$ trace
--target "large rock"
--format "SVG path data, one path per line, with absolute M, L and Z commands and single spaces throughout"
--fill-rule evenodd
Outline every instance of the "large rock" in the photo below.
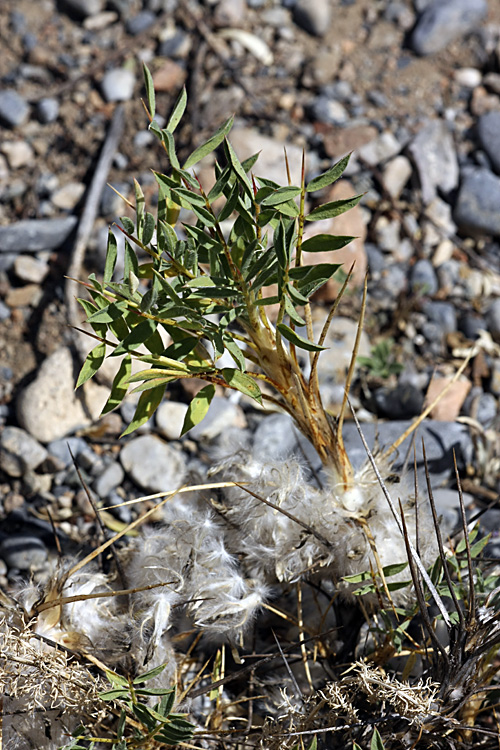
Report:
M 453 137 L 446 123 L 440 120 L 433 120 L 423 127 L 410 143 L 408 151 L 416 166 L 419 176 L 422 192 L 422 198 L 426 205 L 436 198 L 438 189 L 445 193 L 449 193 L 457 187 L 459 179 L 459 167 Z
M 0 435 L 0 468 L 10 476 L 15 477 L 21 477 L 28 470 L 34 470 L 44 461 L 48 454 L 47 450 L 36 440 L 24 430 L 14 426 L 7 426 Z
M 445 48 L 451 41 L 474 30 L 486 17 L 488 9 L 486 0 L 435 0 L 424 9 L 417 22 L 411 38 L 411 46 L 418 55 L 426 55 L 435 53 Z
M 466 231 L 477 234 L 485 234 L 500 235 L 500 178 L 495 175 L 487 168 L 479 168 L 468 171 L 465 175 L 459 192 L 454 214 L 455 221 L 460 228 Z
M 129 441 L 121 451 L 120 458 L 123 467 L 138 486 L 149 492 L 159 492 L 177 489 L 182 483 L 186 471 L 185 460 L 182 453 L 170 446 L 159 438 L 152 435 L 142 435 Z
M 492 111 L 480 116 L 478 123 L 478 134 L 480 142 L 482 146 L 489 158 L 493 167 L 497 173 L 500 173 L 500 111 Z
M 44 361 L 35 380 L 20 393 L 17 403 L 17 413 L 19 424 L 35 438 L 44 444 L 71 434 L 78 428 L 90 425 L 90 421 L 74 390 L 76 380 L 73 367 L 73 360 L 70 350 L 64 347 L 57 350 Z
M 76 225 L 77 221 L 76 215 L 62 218 L 50 219 L 38 219 L 26 220 L 0 227 L 0 252 L 12 253 L 35 252 L 56 249 L 62 245 Z

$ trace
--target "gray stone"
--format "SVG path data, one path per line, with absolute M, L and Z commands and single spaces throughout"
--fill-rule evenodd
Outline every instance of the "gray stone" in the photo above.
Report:
M 132 439 L 125 445 L 120 454 L 120 460 L 125 470 L 138 486 L 149 492 L 159 492 L 177 489 L 181 485 L 185 475 L 186 468 L 184 456 L 181 452 L 176 450 L 154 435 L 144 435 Z
M 63 0 L 63 7 L 69 14 L 77 16 L 79 18 L 85 18 L 89 16 L 95 15 L 103 11 L 105 6 L 105 0 Z
M 29 469 L 35 469 L 44 461 L 48 454 L 47 450 L 36 440 L 24 430 L 13 426 L 9 426 L 4 428 L 0 436 L 0 466 L 9 476 L 16 477 L 20 477 Z
M 93 488 L 96 494 L 101 498 L 105 498 L 119 485 L 123 482 L 124 476 L 124 471 L 121 464 L 116 461 L 111 462 L 93 484 Z
M 459 179 L 459 167 L 453 137 L 446 123 L 440 120 L 433 120 L 421 129 L 408 146 L 408 151 L 416 166 L 419 176 L 422 192 L 422 198 L 426 205 L 436 198 L 438 189 L 447 194 L 457 187 Z
M 498 401 L 492 393 L 485 393 L 479 385 L 471 389 L 463 405 L 463 413 L 477 420 L 482 427 L 490 427 L 498 412 Z
M 57 350 L 42 363 L 36 379 L 21 392 L 17 401 L 17 413 L 19 424 L 41 443 L 48 443 L 69 434 L 78 428 L 87 426 L 91 423 L 74 391 L 75 381 L 71 351 L 64 347 Z
M 454 216 L 455 221 L 461 229 L 476 234 L 485 234 L 500 235 L 500 178 L 484 167 L 467 171 L 462 182 L 455 207 Z
M 152 26 L 156 21 L 156 15 L 150 11 L 144 10 L 127 20 L 126 25 L 127 33 L 133 36 L 138 35 Z
M 156 413 L 156 426 L 160 434 L 170 440 L 175 440 L 179 439 L 188 407 L 187 404 L 173 401 L 165 400 L 159 407 Z
M 493 167 L 497 173 L 500 173 L 500 111 L 492 111 L 480 116 L 478 123 L 478 134 L 480 142 L 482 146 L 489 158 Z
M 484 317 L 471 313 L 467 313 L 459 320 L 459 329 L 469 340 L 473 341 L 478 337 L 481 330 L 486 331 L 488 330 L 488 326 Z
M 320 382 L 344 382 L 351 359 L 358 326 L 356 321 L 341 317 L 335 317 L 328 331 L 324 344 L 327 349 L 320 354 L 318 362 L 318 375 Z M 363 330 L 360 337 L 359 357 L 370 356 L 371 349 L 368 337 Z M 328 311 L 322 311 L 321 318 L 313 323 L 314 341 L 319 339 Z
M 9 127 L 13 128 L 21 125 L 27 120 L 29 113 L 29 106 L 23 97 L 16 92 L 11 90 L 2 90 L 0 93 L 0 120 Z
M 189 431 L 189 437 L 195 440 L 212 440 L 222 433 L 226 428 L 234 426 L 244 421 L 243 413 L 240 407 L 228 399 L 220 396 L 215 396 L 204 419 Z
M 314 101 L 312 107 L 312 114 L 314 118 L 320 122 L 336 125 L 345 123 L 349 117 L 347 110 L 341 103 L 330 98 L 328 96 L 320 95 Z
M 406 419 L 417 416 L 421 413 L 424 402 L 424 397 L 421 391 L 409 383 L 400 383 L 394 388 L 379 388 L 375 393 L 373 399 L 377 414 L 382 417 L 390 418 L 394 420 L 401 419 Z
M 458 469 L 462 471 L 473 458 L 474 450 L 473 443 L 467 427 L 459 423 L 425 420 L 416 431 L 415 447 L 420 480 L 426 479 L 421 476 L 423 472 L 422 439 L 423 437 L 429 468 L 433 481 L 437 485 L 454 475 L 453 450 L 456 451 Z M 411 420 L 385 422 L 377 424 L 363 423 L 361 428 L 369 447 L 373 450 L 377 440 L 381 450 L 388 449 L 406 430 L 412 424 Z M 351 422 L 346 422 L 343 433 L 346 450 L 353 465 L 358 468 L 367 461 L 367 455 L 355 424 Z M 411 450 L 410 464 L 413 465 L 413 435 L 410 435 L 401 445 L 394 456 L 394 469 L 398 471 L 404 464 L 407 451 Z M 426 486 L 421 480 L 420 487 Z
M 292 418 L 286 414 L 274 414 L 265 417 L 261 420 L 253 436 L 253 455 L 257 458 L 264 460 L 278 459 L 293 455 L 301 456 L 305 455 L 315 469 L 319 469 L 321 465 L 321 460 L 311 444 L 297 428 Z
M 44 544 L 38 537 L 25 535 L 17 535 L 3 539 L 0 545 L 0 556 L 5 562 L 8 568 L 22 571 L 37 570 L 44 566 L 48 556 L 48 552 Z
M 332 17 L 330 0 L 297 0 L 293 8 L 293 18 L 296 24 L 311 34 L 317 36 L 324 36 L 328 31 Z
M 437 277 L 434 268 L 429 260 L 424 258 L 417 261 L 411 270 L 410 277 L 410 284 L 413 291 L 420 294 L 432 296 L 437 292 L 439 287 Z
M 411 45 L 414 51 L 420 55 L 432 54 L 443 49 L 453 40 L 474 30 L 485 19 L 488 9 L 486 0 L 436 0 L 427 6 L 418 20 L 411 37 Z
M 357 149 L 356 155 L 361 161 L 369 166 L 374 167 L 397 155 L 401 149 L 401 145 L 394 135 L 390 131 L 386 131 L 376 138 Z
M 18 253 L 27 252 L 34 252 L 57 249 L 64 243 L 77 223 L 77 216 L 69 216 L 64 218 L 52 219 L 35 219 L 22 221 L 5 226 L 0 226 L 0 252 L 14 252 Z
M 43 97 L 37 104 L 37 114 L 41 123 L 46 124 L 51 123 L 57 120 L 59 113 L 59 103 L 57 99 L 52 97 Z
M 427 301 L 423 307 L 423 311 L 429 320 L 439 326 L 443 333 L 451 333 L 457 330 L 457 318 L 456 309 L 454 305 L 450 303 L 442 301 Z
M 497 338 L 500 336 L 500 298 L 496 298 L 491 304 L 487 311 L 486 317 L 488 325 L 488 330 L 491 334 Z
M 54 440 L 47 445 L 47 449 L 50 455 L 59 461 L 62 468 L 69 466 L 72 462 L 72 458 L 71 453 L 76 458 L 82 453 L 86 451 L 88 447 L 86 442 L 83 438 L 77 437 L 67 437 L 69 438 Z
M 107 72 L 104 76 L 101 82 L 101 91 L 104 98 L 107 102 L 127 101 L 131 99 L 134 93 L 135 81 L 135 75 L 131 70 L 124 68 L 115 68 Z
M 375 227 L 375 240 L 378 247 L 382 250 L 388 252 L 395 252 L 399 245 L 401 240 L 401 222 L 397 219 L 390 220 L 385 215 L 381 215 L 377 221 Z

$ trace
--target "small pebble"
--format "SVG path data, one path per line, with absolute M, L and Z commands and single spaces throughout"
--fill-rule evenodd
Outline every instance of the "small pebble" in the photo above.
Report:
M 438 280 L 432 264 L 429 260 L 424 258 L 417 261 L 411 270 L 410 275 L 410 284 L 413 291 L 421 295 L 431 296 L 437 293 L 439 287 L 438 284 Z
M 0 435 L 0 466 L 9 476 L 16 477 L 20 477 L 28 469 L 35 469 L 44 461 L 48 454 L 46 449 L 36 440 L 24 430 L 14 426 L 4 427 L 4 429 Z
M 317 36 L 325 36 L 328 31 L 331 21 L 332 13 L 330 0 L 298 0 L 293 5 L 293 18 L 296 24 L 312 35 Z
M 27 120 L 29 113 L 29 106 L 23 97 L 15 91 L 9 90 L 0 90 L 0 120 L 9 127 L 13 128 L 21 125 Z
M 482 168 L 467 171 L 462 181 L 455 207 L 454 220 L 461 229 L 478 234 L 500 235 L 500 212 L 498 208 L 500 204 L 500 178 L 487 169 Z
M 59 102 L 56 98 L 50 97 L 43 97 L 37 104 L 37 114 L 41 123 L 48 124 L 56 121 L 59 114 Z
M 16 275 L 20 280 L 39 284 L 43 282 L 49 271 L 48 264 L 29 255 L 18 255 L 14 263 L 14 271 Z
M 105 5 L 105 0 L 63 0 L 63 7 L 70 15 L 74 15 L 79 18 L 84 18 L 103 12 Z
M 479 139 L 482 146 L 488 156 L 495 171 L 500 174 L 500 111 L 493 111 L 485 114 L 480 117 L 477 125 Z
M 145 31 L 156 23 L 157 19 L 155 13 L 145 10 L 127 20 L 126 25 L 126 29 L 128 34 L 135 36 Z
M 101 82 L 101 91 L 104 98 L 107 102 L 129 101 L 133 96 L 135 85 L 135 76 L 132 71 L 124 68 L 116 68 L 107 72 L 104 76 Z
M 113 461 L 104 470 L 98 477 L 94 483 L 93 488 L 95 492 L 100 498 L 104 498 L 108 497 L 112 490 L 122 483 L 124 478 L 124 471 L 120 463 Z
M 154 435 L 142 435 L 131 439 L 122 449 L 119 457 L 123 467 L 137 485 L 147 491 L 154 492 L 173 490 L 181 485 L 185 475 L 186 468 L 184 455 Z
M 170 440 L 178 440 L 184 423 L 184 419 L 188 408 L 187 404 L 166 400 L 161 404 L 156 413 L 156 426 L 161 435 Z
M 10 169 L 17 169 L 25 166 L 31 163 L 33 166 L 34 160 L 34 153 L 30 144 L 25 141 L 7 141 L 2 143 L 0 149 L 7 159 Z

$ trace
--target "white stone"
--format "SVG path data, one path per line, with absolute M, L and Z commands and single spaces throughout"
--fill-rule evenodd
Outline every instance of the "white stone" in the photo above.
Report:
M 2 143 L 1 150 L 6 157 L 10 168 L 13 169 L 17 169 L 25 166 L 34 161 L 34 152 L 31 146 L 25 141 L 7 141 Z
M 48 264 L 29 255 L 19 255 L 14 262 L 14 272 L 18 278 L 24 281 L 40 284 L 46 277 L 49 269 Z
M 457 83 L 463 87 L 473 89 L 480 85 L 482 80 L 482 75 L 481 71 L 475 68 L 467 67 L 458 69 L 454 73 L 454 78 Z
M 90 421 L 85 412 L 83 407 L 74 390 L 76 380 L 71 352 L 68 348 L 62 347 L 49 356 L 42 364 L 36 379 L 20 393 L 17 403 L 17 414 L 19 424 L 40 442 L 47 443 L 69 435 L 77 429 L 89 425 Z
M 180 436 L 188 406 L 184 403 L 171 401 L 166 400 L 161 404 L 156 413 L 156 426 L 160 434 L 170 440 L 177 440 Z
M 111 102 L 126 101 L 130 100 L 134 92 L 135 82 L 135 75 L 131 70 L 124 68 L 116 68 L 107 72 L 101 82 L 101 91 L 103 96 L 106 101 Z
M 71 211 L 78 204 L 85 191 L 85 184 L 78 182 L 70 182 L 64 185 L 52 194 L 51 199 L 52 204 L 61 209 Z
M 412 165 L 408 158 L 402 155 L 398 155 L 387 163 L 383 171 L 382 180 L 384 187 L 393 199 L 399 198 L 403 189 L 411 176 L 412 172 Z

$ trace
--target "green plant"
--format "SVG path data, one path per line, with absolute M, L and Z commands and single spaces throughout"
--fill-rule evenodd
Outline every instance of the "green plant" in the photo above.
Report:
M 353 237 L 319 234 L 304 241 L 304 223 L 336 217 L 358 204 L 360 195 L 306 209 L 306 199 L 338 180 L 348 164 L 349 156 L 306 184 L 304 162 L 301 185 L 280 186 L 269 179 L 252 174 L 258 154 L 241 163 L 227 138 L 234 120 L 228 119 L 207 142 L 197 148 L 181 165 L 177 157 L 173 134 L 186 107 L 186 95 L 183 90 L 164 129 L 156 125 L 154 89 L 150 72 L 144 68 L 151 130 L 161 141 L 170 161 L 170 175 L 154 172 L 159 187 L 157 217 L 146 211 L 143 192 L 136 181 L 135 223 L 125 216 L 122 221 L 126 242 L 123 280 L 113 281 L 117 252 L 115 236 L 110 232 L 103 282 L 91 275 L 88 289 L 93 301 L 80 300 L 99 344 L 90 352 L 77 381 L 79 386 L 98 371 L 110 349 L 110 356 L 123 358 L 103 414 L 119 405 L 132 384 L 141 383 L 134 389 L 141 393 L 134 417 L 124 434 L 134 430 L 150 418 L 161 401 L 167 384 L 177 379 L 196 378 L 207 382 L 189 406 L 182 433 L 204 419 L 217 385 L 240 391 L 260 404 L 263 400 L 279 406 L 292 415 L 302 432 L 311 440 L 326 466 L 331 466 L 347 487 L 353 474 L 342 443 L 341 424 L 332 425 L 322 406 L 317 374 L 317 363 L 334 310 L 329 317 L 317 342 L 313 338 L 310 301 L 315 291 L 332 278 L 340 266 L 335 263 L 305 263 L 309 254 L 342 249 Z M 225 163 L 215 162 L 215 184 L 206 194 L 192 167 L 221 146 Z M 305 378 L 299 360 L 303 354 L 310 359 L 310 376 Z M 131 358 L 150 367 L 132 376 Z M 271 305 L 278 307 L 276 324 L 272 325 L 267 311 Z M 190 213 L 176 233 L 175 228 L 181 209 Z M 232 358 L 234 367 L 218 364 L 225 352 Z M 145 263 L 138 262 L 139 251 L 150 257 Z
M 397 375 L 404 369 L 402 364 L 395 361 L 394 356 L 394 341 L 391 337 L 382 340 L 372 348 L 370 357 L 358 357 L 358 363 L 367 369 L 372 376 L 379 378 L 386 379 L 393 375 Z
M 116 736 L 112 738 L 92 737 L 81 724 L 72 734 L 73 739 L 59 750 L 91 750 L 95 743 L 104 743 L 111 746 L 112 750 L 133 750 L 141 748 L 151 750 L 165 746 L 174 746 L 192 739 L 196 727 L 181 714 L 172 712 L 176 699 L 175 688 L 167 689 L 142 687 L 145 683 L 157 677 L 164 670 L 165 664 L 131 679 L 127 679 L 113 672 L 105 672 L 112 687 L 109 691 L 99 693 L 99 698 L 103 701 L 113 702 L 119 713 L 116 725 Z M 153 697 L 159 697 L 160 701 L 150 708 L 148 701 Z M 87 744 L 81 745 L 82 740 Z

